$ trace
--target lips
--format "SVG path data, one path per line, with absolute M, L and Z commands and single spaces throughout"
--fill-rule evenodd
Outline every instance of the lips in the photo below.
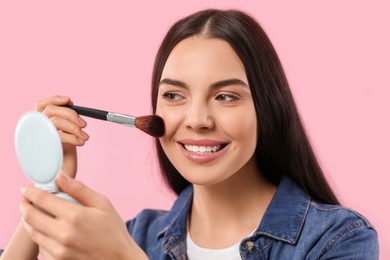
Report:
M 185 140 L 181 140 L 179 143 L 181 147 L 181 150 L 185 157 L 191 161 L 197 163 L 208 163 L 215 160 L 225 153 L 227 149 L 223 149 L 229 144 L 227 143 L 210 140 L 197 140 L 187 139 Z

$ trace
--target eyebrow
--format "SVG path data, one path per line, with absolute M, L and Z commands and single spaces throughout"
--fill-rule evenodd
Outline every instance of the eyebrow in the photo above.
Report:
M 211 88 L 216 89 L 214 88 L 219 88 L 231 85 L 239 85 L 244 87 L 249 88 L 248 84 L 241 80 L 236 78 L 231 78 L 233 79 L 228 79 L 215 82 L 211 84 Z M 184 88 L 188 88 L 187 84 L 181 81 L 167 78 L 164 79 L 159 82 L 159 85 L 163 85 L 163 84 L 175 86 Z

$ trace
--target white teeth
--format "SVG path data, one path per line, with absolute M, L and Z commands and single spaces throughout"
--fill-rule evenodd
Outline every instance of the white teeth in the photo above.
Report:
M 215 152 L 221 149 L 221 145 L 211 146 L 206 146 L 188 145 L 184 145 L 185 149 L 192 152 L 197 153 L 210 153 Z

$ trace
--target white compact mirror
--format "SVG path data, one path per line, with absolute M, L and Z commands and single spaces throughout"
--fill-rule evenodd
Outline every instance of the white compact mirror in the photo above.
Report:
M 31 111 L 23 115 L 18 121 L 15 132 L 15 145 L 17 157 L 23 171 L 28 178 L 33 182 L 34 182 L 36 187 L 54 194 L 57 196 L 73 202 L 77 203 L 73 198 L 66 194 L 58 191 L 55 182 L 56 177 L 62 165 L 63 159 L 63 151 L 61 141 L 57 130 L 50 120 L 46 116 L 39 112 Z

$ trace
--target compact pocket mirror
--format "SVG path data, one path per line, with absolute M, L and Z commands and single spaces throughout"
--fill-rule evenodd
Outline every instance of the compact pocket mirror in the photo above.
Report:
M 68 195 L 62 192 L 59 192 L 56 186 L 55 181 L 63 162 L 63 151 L 61 141 L 57 130 L 50 120 L 43 114 L 35 111 L 31 111 L 23 115 L 18 121 L 15 132 L 15 147 L 18 160 L 21 167 L 25 175 L 33 182 L 34 182 L 36 187 L 54 194 L 59 197 L 75 203 L 79 203 Z

